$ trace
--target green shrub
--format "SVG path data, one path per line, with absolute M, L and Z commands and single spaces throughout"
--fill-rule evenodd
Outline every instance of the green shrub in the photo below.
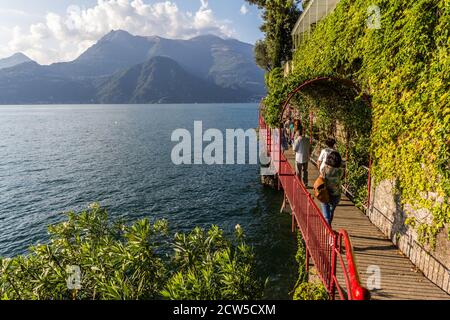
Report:
M 96 204 L 78 214 L 68 212 L 68 221 L 49 227 L 50 239 L 49 244 L 32 247 L 29 255 L 10 258 L 0 258 L 0 300 L 59 300 L 72 299 L 115 300 L 131 300 L 173 298 L 184 299 L 190 298 L 215 299 L 226 297 L 237 299 L 252 299 L 261 298 L 264 286 L 255 273 L 254 255 L 250 247 L 245 244 L 242 230 L 238 230 L 239 246 L 234 246 L 227 240 L 218 227 L 212 227 L 207 236 L 198 227 L 189 235 L 178 234 L 173 245 L 168 236 L 168 225 L 166 221 L 158 221 L 152 224 L 146 219 L 140 220 L 129 226 L 121 222 L 109 223 L 107 210 Z M 73 275 L 68 266 L 78 266 L 81 271 L 81 287 L 69 291 L 68 281 Z M 187 282 L 194 284 L 191 288 L 174 289 L 177 277 L 185 277 Z M 165 252 L 174 245 L 173 265 Z M 204 279 L 215 280 L 210 282 Z
M 328 300 L 328 294 L 326 290 L 322 284 L 320 283 L 310 283 L 306 282 L 308 283 L 301 283 L 295 290 L 293 299 L 296 300 Z
M 261 299 L 264 288 L 263 283 L 257 279 L 255 267 L 254 254 L 251 248 L 245 244 L 242 228 L 237 227 L 234 243 L 230 242 L 224 237 L 223 233 L 217 226 L 213 226 L 208 232 L 198 228 L 194 229 L 190 234 L 176 234 L 174 247 L 176 252 L 173 262 L 176 272 L 169 281 L 163 293 L 164 297 L 175 300 L 203 300 L 207 299 L 224 300 L 234 300 Z
M 328 300 L 328 294 L 325 288 L 322 283 L 318 282 L 310 282 L 309 275 L 306 269 L 306 247 L 304 241 L 300 232 L 297 233 L 298 245 L 298 250 L 296 256 L 296 260 L 299 266 L 298 273 L 298 279 L 294 289 L 293 300 Z

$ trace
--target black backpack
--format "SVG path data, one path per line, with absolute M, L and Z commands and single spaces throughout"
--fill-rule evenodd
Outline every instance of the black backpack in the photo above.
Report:
M 338 151 L 332 151 L 327 157 L 326 162 L 325 160 L 326 165 L 336 168 L 340 168 L 342 165 L 342 158 Z

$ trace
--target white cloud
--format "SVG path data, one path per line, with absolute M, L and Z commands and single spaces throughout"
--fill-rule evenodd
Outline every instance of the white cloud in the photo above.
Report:
M 0 8 L 0 15 L 11 16 L 17 16 L 29 18 L 30 17 L 39 17 L 34 14 L 29 13 L 25 12 L 26 11 L 12 9 Z
M 249 11 L 246 5 L 244 3 L 240 9 L 240 13 L 243 15 L 246 15 Z
M 182 12 L 174 2 L 167 1 L 148 4 L 141 0 L 99 0 L 94 7 L 82 9 L 76 6 L 70 6 L 64 16 L 54 13 L 48 13 L 44 22 L 31 25 L 27 31 L 17 27 L 12 30 L 12 39 L 7 46 L 10 52 L 23 52 L 40 63 L 46 64 L 59 61 L 69 61 L 74 59 L 99 39 L 110 31 L 121 29 L 136 35 L 150 36 L 155 35 L 165 37 L 186 39 L 201 34 L 210 33 L 225 37 L 233 36 L 235 32 L 231 29 L 229 21 L 219 21 L 210 8 L 207 0 L 200 0 L 200 6 L 197 12 Z

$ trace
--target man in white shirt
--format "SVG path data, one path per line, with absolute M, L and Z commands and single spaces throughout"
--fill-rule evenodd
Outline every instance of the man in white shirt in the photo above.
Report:
M 302 136 L 302 128 L 299 128 L 297 131 L 296 137 L 294 141 L 293 148 L 296 155 L 296 172 L 297 176 L 301 179 L 306 187 L 308 186 L 308 164 L 310 159 L 311 153 L 311 149 L 310 138 Z

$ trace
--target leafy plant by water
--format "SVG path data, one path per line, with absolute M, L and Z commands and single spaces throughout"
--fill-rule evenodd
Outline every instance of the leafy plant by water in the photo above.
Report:
M 298 250 L 296 256 L 296 260 L 298 264 L 298 279 L 294 289 L 293 300 L 328 300 L 329 298 L 327 291 L 324 286 L 320 281 L 310 281 L 309 274 L 306 269 L 306 247 L 304 241 L 300 232 L 297 233 L 298 245 Z
M 80 213 L 68 212 L 68 221 L 49 227 L 50 243 L 31 247 L 29 255 L 10 258 L 0 258 L 0 298 L 4 300 L 22 299 L 33 300 L 96 299 L 100 300 L 177 299 L 261 299 L 265 284 L 257 277 L 255 270 L 255 258 L 252 248 L 245 243 L 243 230 L 238 227 L 234 239 L 229 240 L 218 227 L 214 226 L 208 231 L 198 228 L 187 234 L 180 233 L 175 236 L 175 240 L 170 240 L 167 221 L 157 221 L 153 224 L 147 219 L 139 220 L 130 226 L 120 222 L 111 222 L 108 218 L 107 210 L 96 204 Z M 79 287 L 74 289 L 67 284 L 73 275 L 70 270 L 70 266 L 78 266 L 81 272 Z M 173 254 L 168 256 L 163 247 L 171 247 Z

